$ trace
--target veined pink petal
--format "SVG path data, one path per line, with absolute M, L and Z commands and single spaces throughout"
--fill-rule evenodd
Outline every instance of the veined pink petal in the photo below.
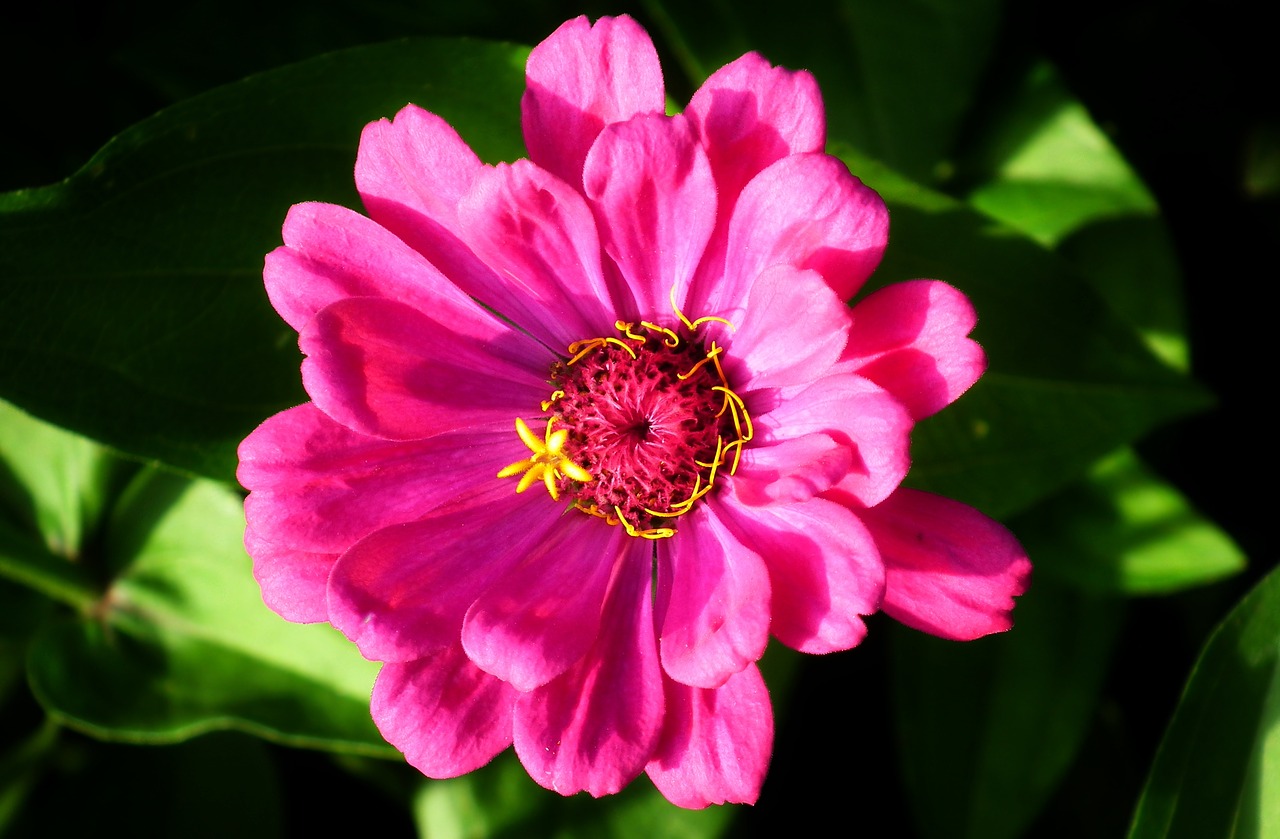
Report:
M 851 174 L 841 160 L 826 154 L 815 152 L 788 156 L 770 165 L 746 185 L 735 207 L 730 226 L 724 274 L 727 289 L 749 281 L 769 266 L 781 264 L 817 271 L 832 288 L 839 301 L 851 299 L 879 263 L 888 239 L 889 216 L 881 197 Z
M 768 692 L 756 666 L 752 664 L 715 689 L 689 687 L 670 680 L 665 680 L 666 714 L 662 737 L 646 772 L 662 794 L 676 806 L 699 810 L 711 804 L 756 802 L 765 777 L 773 743 L 773 718 Z
M 327 554 L 302 551 L 269 541 L 262 534 L 271 532 L 269 523 L 256 524 L 250 516 L 244 539 L 246 551 L 253 559 L 253 574 L 261 589 L 264 603 L 287 620 L 300 623 L 314 623 L 328 620 L 326 594 L 329 575 L 338 558 L 338 554 Z
M 651 545 L 641 539 L 632 539 L 626 557 L 620 562 L 606 598 L 599 634 L 587 655 L 555 681 L 520 696 L 515 711 L 514 738 L 516 752 L 532 778 L 545 787 L 565 795 L 584 790 L 596 797 L 616 792 L 643 770 L 655 747 L 663 719 L 662 675 L 656 648 L 651 605 Z
M 527 88 L 522 100 L 522 125 L 531 160 L 580 190 L 584 161 L 595 138 L 606 124 L 625 121 L 639 114 L 664 112 L 665 98 L 662 74 L 656 51 L 646 32 L 627 15 L 613 18 L 603 17 L 592 26 L 584 16 L 568 21 L 531 51 L 526 68 Z
M 476 297 L 558 351 L 573 341 L 596 336 L 613 327 L 615 311 L 630 308 L 630 300 L 613 301 L 602 273 L 599 241 L 593 216 L 583 196 L 559 179 L 526 160 L 485 170 L 474 179 L 473 187 L 458 206 L 465 242 L 502 277 L 497 286 L 475 290 Z
M 342 555 L 331 575 L 328 601 L 329 621 L 355 643 L 368 659 L 406 662 L 458 642 L 465 611 L 486 589 L 520 563 L 531 546 L 539 543 L 557 523 L 557 509 L 544 494 L 515 494 L 511 484 L 494 480 L 492 489 L 466 501 L 439 508 L 421 520 L 385 528 L 364 539 Z
M 821 151 L 825 145 L 825 115 L 820 93 L 813 77 L 806 71 L 795 72 L 773 66 L 759 55 L 751 52 L 714 72 L 694 95 L 684 113 L 706 149 L 718 191 L 717 227 L 687 303 L 690 312 L 711 313 L 709 301 L 723 278 L 729 226 L 737 201 L 747 183 L 769 165 L 791 154 Z
M 598 632 L 606 589 L 621 555 L 629 548 L 629 538 L 621 527 L 603 527 L 592 517 L 570 513 L 561 518 L 543 540 L 530 548 L 523 563 L 506 574 L 477 599 L 466 615 L 461 640 L 472 662 L 522 691 L 533 690 L 558 676 L 584 656 Z
M 816 272 L 780 265 L 767 269 L 754 279 L 744 302 L 717 309 L 714 314 L 730 319 L 735 329 L 722 331 L 722 341 L 729 349 L 729 361 L 737 390 L 741 393 L 759 389 L 804 384 L 819 378 L 838 360 L 848 338 L 850 319 L 848 310 Z
M 745 503 L 755 506 L 777 503 L 792 503 L 807 500 L 837 484 L 855 464 L 862 465 L 854 447 L 825 433 L 815 432 L 796 438 L 781 440 L 771 445 L 750 447 L 742 455 L 738 469 L 730 479 L 735 492 Z
M 391 122 L 384 119 L 368 124 L 362 133 L 355 169 L 356 184 L 370 217 L 424 256 L 468 294 L 475 296 L 478 289 L 493 287 L 497 281 L 492 269 L 482 263 L 460 239 L 457 205 L 470 188 L 473 178 L 486 167 L 446 121 L 416 106 L 406 104 Z
M 678 535 L 659 546 L 658 583 L 656 610 L 660 628 L 659 646 L 664 671 L 673 679 L 684 684 L 707 688 L 718 687 L 764 653 L 769 631 L 769 582 L 765 565 L 757 554 L 727 529 L 711 504 L 704 503 L 680 518 Z
M 786 463 L 758 452 L 758 448 L 815 434 L 824 435 L 848 448 L 853 457 L 838 486 L 864 503 L 874 504 L 888 496 L 901 483 L 909 468 L 909 435 L 913 422 L 898 400 L 872 382 L 851 374 L 833 374 L 822 378 L 773 405 L 753 415 L 756 439 L 744 453 L 735 481 L 742 477 L 741 500 L 747 503 L 765 503 L 787 497 L 778 492 L 758 487 L 761 481 L 786 480 L 793 472 L 803 483 L 793 483 L 786 490 L 792 500 L 800 500 L 804 482 L 816 487 L 834 465 L 830 460 L 815 462 L 795 460 L 791 472 L 785 471 Z
M 822 150 L 825 145 L 825 111 L 817 83 L 809 72 L 775 67 L 757 53 L 748 53 L 715 71 L 694 94 L 686 110 L 710 156 L 718 185 L 723 192 L 737 195 L 748 181 L 770 164 L 788 155 Z
M 501 468 L 522 458 L 523 448 L 513 434 L 510 420 L 464 433 L 448 433 L 421 440 L 399 442 L 364 436 L 339 425 L 308 402 L 268 419 L 240 445 L 237 478 L 251 492 L 246 502 L 246 517 L 260 528 L 269 530 L 274 541 L 306 552 L 339 554 L 363 537 L 382 527 L 415 519 L 493 478 Z
M 679 288 L 681 297 L 699 263 L 716 218 L 716 188 L 705 153 L 682 116 L 670 117 L 655 114 L 608 126 L 601 133 L 585 159 L 584 190 L 600 222 L 602 244 L 629 285 L 638 304 L 638 312 L 618 312 L 621 317 L 654 321 L 671 316 L 671 289 Z
M 1005 527 L 968 506 L 937 495 L 901 488 L 882 503 L 857 513 L 874 537 L 886 567 L 885 612 L 901 622 L 934 635 L 955 640 L 969 640 L 1011 628 L 1014 597 L 1023 593 L 1028 586 L 1031 565 L 1018 542 Z
M 854 326 L 842 362 L 890 392 L 906 406 L 917 420 L 932 414 L 954 401 L 977 380 L 987 366 L 983 349 L 967 336 L 976 323 L 976 313 L 965 295 L 946 283 L 930 280 L 917 280 L 891 285 L 875 292 L 853 307 Z
M 540 351 L 523 363 L 513 362 L 454 330 L 466 324 L 442 323 L 401 302 L 380 298 L 351 298 L 335 302 L 318 313 L 300 335 L 300 346 L 307 357 L 302 366 L 303 384 L 319 409 L 338 422 L 362 434 L 399 440 L 419 439 L 450 432 L 465 432 L 533 413 L 546 394 L 545 376 L 550 360 Z
M 408 762 L 430 778 L 446 778 L 461 775 L 485 765 L 512 742 L 512 714 L 517 695 L 515 689 L 475 667 L 465 656 L 457 643 L 419 660 L 383 665 L 374 686 L 370 713 L 384 738 L 404 754 Z
M 861 617 L 878 611 L 885 591 L 885 571 L 873 538 L 855 514 L 843 506 L 820 498 L 792 504 L 777 504 L 764 507 L 744 507 L 730 494 L 718 496 L 716 506 L 739 539 L 760 553 L 768 569 L 771 594 L 771 632 L 780 642 L 805 653 L 825 653 L 848 649 L 860 643 L 867 630 Z

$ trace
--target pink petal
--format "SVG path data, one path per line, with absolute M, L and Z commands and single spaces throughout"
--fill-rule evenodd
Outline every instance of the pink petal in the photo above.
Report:
M 498 283 L 491 269 L 480 261 L 460 239 L 456 205 L 469 190 L 473 179 L 486 167 L 446 121 L 414 105 L 406 105 L 392 121 L 382 120 L 368 124 L 362 133 L 355 170 L 356 184 L 370 216 L 424 256 L 462 289 L 475 297 L 478 290 Z
M 253 574 L 261 589 L 264 603 L 287 620 L 300 623 L 314 623 L 328 620 L 326 597 L 328 578 L 339 555 L 302 551 L 272 542 L 264 538 L 259 528 L 250 522 L 244 537 L 246 551 L 253 559 Z
M 965 294 L 940 281 L 918 280 L 886 286 L 861 301 L 853 309 L 854 326 L 843 358 L 858 374 L 881 385 L 903 403 L 917 420 L 932 414 L 954 401 L 980 377 L 987 363 L 981 346 L 966 337 L 976 324 L 976 315 Z
M 456 777 L 482 767 L 512 742 L 512 714 L 517 695 L 516 690 L 472 665 L 457 643 L 432 655 L 406 663 L 384 664 L 374 685 L 370 713 L 386 741 L 404 753 L 407 761 L 430 778 Z
M 478 175 L 457 209 L 467 245 L 502 277 L 495 286 L 475 289 L 476 297 L 551 347 L 561 349 L 573 341 L 598 336 L 612 330 L 616 311 L 629 308 L 630 300 L 614 304 L 601 270 L 599 242 L 594 219 L 584 198 L 565 183 L 525 159 L 510 165 L 501 164 Z
M 518 698 L 514 723 L 514 741 L 517 754 L 532 778 L 545 787 L 568 796 L 583 789 L 596 797 L 617 792 L 640 773 L 651 756 L 663 722 L 662 676 L 656 649 L 651 606 L 651 544 L 641 539 L 630 539 L 630 553 L 620 562 L 605 602 L 600 632 L 586 656 L 556 680 Z
M 909 436 L 913 424 L 905 409 L 892 396 L 873 383 L 850 374 L 824 376 L 805 389 L 793 391 L 768 410 L 753 415 L 756 437 L 746 450 L 734 481 L 754 482 L 754 488 L 743 487 L 740 497 L 747 503 L 765 503 L 771 500 L 799 500 L 806 485 L 816 488 L 830 475 L 835 464 L 828 460 L 792 460 L 790 470 L 782 459 L 757 452 L 757 448 L 816 434 L 823 435 L 843 445 L 853 457 L 838 485 L 865 504 L 874 504 L 886 497 L 901 483 L 909 468 Z M 786 489 L 766 490 L 758 484 L 792 479 Z
M 466 501 L 439 508 L 420 521 L 383 528 L 344 553 L 331 574 L 329 593 L 329 620 L 373 660 L 405 661 L 427 655 L 458 641 L 465 612 L 482 593 L 520 563 L 530 549 L 539 544 L 559 521 L 559 511 L 547 496 L 531 492 L 515 495 L 513 483 L 494 480 L 492 490 Z
M 875 540 L 886 566 L 885 612 L 902 623 L 944 638 L 965 641 L 1011 628 L 1014 597 L 1023 593 L 1028 586 L 1031 565 L 1015 537 L 1005 527 L 968 506 L 943 497 L 902 488 L 879 505 L 858 512 Z
M 318 408 L 338 422 L 362 434 L 398 440 L 418 439 L 511 421 L 517 416 L 536 414 L 540 401 L 546 397 L 549 359 L 545 352 L 534 352 L 520 363 L 494 352 L 488 344 L 475 342 L 465 331 L 471 324 L 439 321 L 399 301 L 377 298 L 351 298 L 334 303 L 320 311 L 300 335 L 300 346 L 307 357 L 302 366 L 303 383 Z
M 770 757 L 773 739 L 773 717 L 768 692 L 756 666 L 752 664 L 715 690 L 690 687 L 669 680 L 665 680 L 666 714 L 662 737 L 646 772 L 662 794 L 676 806 L 698 810 L 711 804 L 734 803 L 755 803 L 764 780 Z
M 657 55 L 647 33 L 628 16 L 600 18 L 593 27 L 584 16 L 566 22 L 531 52 L 526 67 L 527 88 L 521 103 L 524 134 L 531 160 L 576 188 L 581 188 L 583 163 L 594 140 L 604 126 L 646 113 L 663 113 L 665 106 L 663 79 Z
M 603 246 L 633 291 L 640 311 L 621 313 L 628 317 L 653 321 L 671 317 L 670 292 L 677 287 L 682 294 L 696 269 L 715 221 L 716 189 L 706 157 L 684 118 L 655 114 L 608 126 L 600 134 L 585 161 L 584 188 L 599 220 Z
M 776 503 L 792 503 L 807 500 L 837 484 L 851 469 L 857 456 L 853 447 L 824 433 L 815 433 L 792 439 L 782 440 L 772 445 L 751 447 L 743 453 L 738 469 L 731 479 L 736 494 L 746 503 L 755 506 Z
M 618 560 L 631 539 L 621 527 L 611 527 L 593 517 L 570 512 L 557 519 L 555 528 L 529 551 L 525 561 L 482 594 L 466 614 L 461 639 L 470 659 L 484 670 L 513 685 L 519 691 L 529 691 L 560 675 L 586 653 L 598 632 L 606 589 Z
M 879 195 L 858 180 L 839 159 L 819 152 L 787 156 L 771 165 L 746 185 L 737 203 L 730 225 L 724 277 L 749 280 L 771 265 L 784 264 L 817 271 L 833 289 L 838 300 L 845 301 L 854 295 L 879 263 L 888 239 L 889 219 L 887 210 Z
M 269 298 L 284 320 L 300 332 L 319 310 L 339 299 L 364 296 L 393 298 L 429 312 L 437 299 L 443 297 L 446 305 L 466 300 L 434 266 L 377 223 L 345 207 L 320 203 L 305 203 L 292 206 L 283 227 L 284 245 L 266 256 L 264 278 Z
M 885 571 L 873 538 L 855 514 L 841 505 L 817 497 L 803 503 L 750 507 L 742 506 L 732 495 L 721 493 L 715 502 L 737 537 L 760 553 L 768 569 L 771 594 L 771 633 L 786 645 L 806 653 L 825 653 L 852 648 L 867 634 L 862 617 L 879 610 L 885 588 Z
M 721 339 L 728 347 L 728 364 L 737 390 L 742 393 L 757 389 L 805 384 L 818 378 L 838 360 L 849 335 L 850 319 L 848 310 L 816 272 L 799 270 L 789 266 L 779 265 L 768 269 L 752 280 L 745 301 L 714 310 L 717 315 L 728 317 L 737 327 Z
M 756 53 L 748 53 L 713 73 L 694 94 L 685 112 L 707 149 L 720 193 L 729 201 L 721 206 L 727 217 L 734 200 L 749 181 L 770 164 L 788 155 L 822 150 L 825 144 L 825 117 L 821 94 L 811 73 L 775 67 Z
M 659 546 L 657 611 L 660 627 L 659 647 L 664 671 L 673 679 L 684 684 L 707 688 L 717 687 L 763 654 L 769 636 L 769 581 L 763 560 L 729 531 L 709 504 L 702 504 L 678 520 L 679 534 Z
M 510 421 L 464 433 L 447 433 L 423 440 L 400 442 L 360 435 L 334 422 L 309 402 L 270 418 L 240 444 L 238 478 L 251 492 L 245 504 L 249 523 L 270 533 L 272 540 L 302 551 L 338 554 L 372 532 L 392 524 L 413 520 L 476 486 L 493 480 L 499 469 L 521 458 L 526 450 L 513 433 Z
M 694 94 L 685 112 L 708 154 L 718 192 L 717 227 L 687 304 L 691 317 L 713 313 L 708 300 L 722 281 L 730 221 L 737 201 L 747 183 L 769 165 L 791 154 L 821 151 L 825 144 L 825 120 L 821 96 L 814 78 L 805 71 L 794 72 L 772 66 L 758 54 L 750 53 L 714 72 Z

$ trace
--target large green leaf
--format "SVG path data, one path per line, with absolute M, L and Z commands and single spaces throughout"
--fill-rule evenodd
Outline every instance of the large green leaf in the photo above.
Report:
M 1212 582 L 1241 571 L 1245 566 L 1245 556 L 1229 537 L 1198 513 L 1180 492 L 1151 472 L 1131 450 L 1123 449 L 1093 465 L 1085 480 L 1009 522 L 1035 560 L 1037 571 L 1092 591 L 1134 595 L 1164 594 Z
M 417 102 L 447 117 L 489 160 L 521 156 L 518 102 L 523 80 L 524 48 L 459 41 L 416 40 L 345 51 L 259 76 L 183 102 L 119 135 L 74 176 L 59 185 L 0 196 L 0 395 L 47 419 L 128 452 L 222 479 L 231 479 L 237 442 L 267 415 L 302 400 L 295 337 L 268 306 L 261 282 L 262 256 L 280 243 L 280 225 L 290 204 L 310 199 L 357 205 L 351 174 L 360 130 L 366 122 L 392 115 L 407 102 Z
M 1194 667 L 1184 693 L 1163 740 L 1139 802 L 1129 839 L 1271 839 L 1280 836 L 1280 571 L 1275 569 L 1250 592 L 1211 636 Z
M 327 625 L 295 625 L 265 610 L 241 542 L 243 519 L 240 496 L 213 482 L 187 480 L 158 470 L 146 470 L 133 482 L 109 523 L 103 559 L 112 581 L 93 612 L 50 621 L 34 638 L 27 658 L 32 691 L 55 719 L 101 738 L 170 743 L 210 729 L 237 727 L 283 742 L 377 754 L 392 754 L 371 723 L 367 705 L 377 664 L 363 660 L 349 643 Z
M 1015 839 L 1030 824 L 1071 763 L 1090 724 L 1111 651 L 1120 629 L 1121 608 L 1118 602 L 1090 597 L 1038 582 L 1017 604 L 1014 630 L 1004 635 L 959 645 L 898 627 L 893 639 L 893 691 L 902 748 L 901 760 L 915 820 L 925 839 Z

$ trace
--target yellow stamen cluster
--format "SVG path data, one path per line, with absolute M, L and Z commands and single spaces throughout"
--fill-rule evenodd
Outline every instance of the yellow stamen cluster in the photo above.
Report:
M 498 474 L 499 479 L 523 473 L 515 491 L 522 493 L 537 481 L 542 480 L 553 501 L 559 499 L 558 481 L 563 476 L 575 481 L 588 482 L 594 479 L 592 475 L 570 459 L 564 451 L 564 446 L 568 438 L 568 432 L 564 430 L 552 430 L 555 418 L 548 419 L 543 439 L 539 439 L 521 418 L 516 418 L 515 425 L 519 437 L 533 453 L 532 457 L 506 466 Z

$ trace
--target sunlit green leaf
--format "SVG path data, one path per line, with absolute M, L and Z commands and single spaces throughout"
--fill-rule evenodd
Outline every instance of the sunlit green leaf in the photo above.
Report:
M 1245 568 L 1245 557 L 1227 535 L 1195 511 L 1176 489 L 1152 473 L 1131 450 L 1123 449 L 1093 466 L 1085 480 L 1011 522 L 1036 564 L 1037 571 L 1095 591 L 1136 595 L 1167 593 L 1219 580 Z
M 261 280 L 263 255 L 280 244 L 280 225 L 291 203 L 321 199 L 357 206 L 351 173 L 361 128 L 369 121 L 394 115 L 407 102 L 416 102 L 448 118 L 489 160 L 522 156 L 518 106 L 525 48 L 460 41 L 416 40 L 345 51 L 259 76 L 180 103 L 115 138 L 78 173 L 62 184 L 0 196 L 0 394 L 42 417 L 126 451 L 229 481 L 239 440 L 267 415 L 302 400 L 294 333 L 269 308 Z
M 1280 692 L 1280 570 L 1273 570 L 1231 613 L 1210 638 L 1194 668 L 1179 705 L 1158 752 L 1135 815 L 1129 839 L 1239 839 L 1280 836 Z
M 96 612 L 86 619 L 74 615 L 47 625 L 34 641 L 28 657 L 32 687 L 38 699 L 57 720 L 103 738 L 168 743 L 214 728 L 239 727 L 283 742 L 393 755 L 374 729 L 367 709 L 375 668 L 328 625 L 295 626 L 265 609 L 241 543 L 243 520 L 239 496 L 212 482 L 191 482 L 162 472 L 148 471 L 139 477 L 117 509 L 109 528 L 106 564 L 119 572 Z
M 962 645 L 899 628 L 893 639 L 894 702 L 902 745 L 902 765 L 916 823 L 925 839 L 1015 839 L 1029 825 L 1069 766 L 1092 719 L 1093 710 L 1120 627 L 1120 603 L 1088 597 L 1037 581 L 1016 605 L 1014 629 L 1006 634 Z

